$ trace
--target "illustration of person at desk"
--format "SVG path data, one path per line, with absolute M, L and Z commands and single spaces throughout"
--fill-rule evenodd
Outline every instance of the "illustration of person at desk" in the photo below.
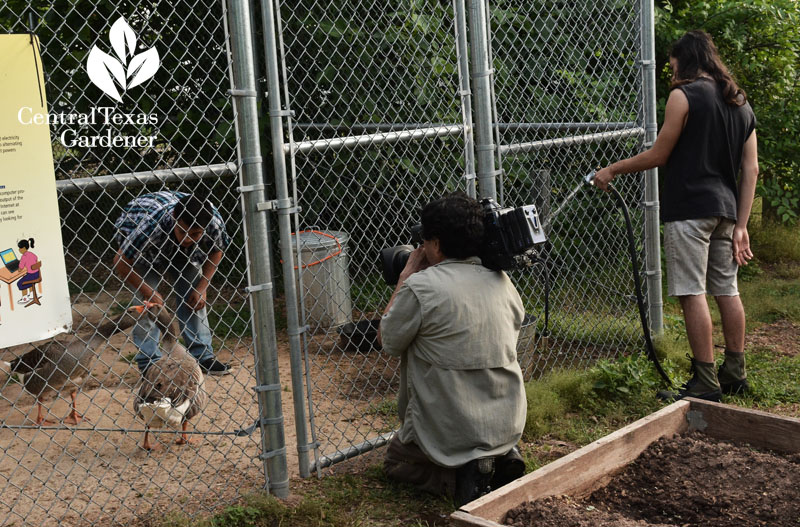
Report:
M 20 291 L 27 292 L 17 303 L 29 305 L 36 296 L 33 291 L 35 284 L 40 283 L 41 279 L 37 256 L 30 250 L 34 245 L 34 238 L 19 241 L 18 245 L 21 255 L 19 260 L 12 248 L 0 251 L 0 259 L 3 263 L 0 267 L 0 281 L 8 283 L 9 304 L 12 311 L 14 310 L 12 283 L 16 281 Z
M 26 273 L 17 283 L 19 290 L 24 293 L 23 297 L 17 302 L 20 304 L 27 304 L 35 299 L 34 288 L 35 284 L 40 282 L 40 266 L 36 265 L 38 261 L 37 257 L 30 249 L 34 247 L 34 239 L 31 238 L 27 240 L 23 239 L 18 242 L 18 247 L 21 254 L 19 261 L 19 270 L 23 271 Z

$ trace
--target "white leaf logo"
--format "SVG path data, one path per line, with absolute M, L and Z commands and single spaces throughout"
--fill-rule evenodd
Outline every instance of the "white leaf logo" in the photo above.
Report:
M 125 87 L 125 73 L 124 66 L 112 56 L 107 54 L 94 46 L 90 52 L 87 65 L 87 71 L 91 81 L 104 92 L 116 100 L 121 102 L 120 94 L 112 78 L 115 78 L 124 91 Z
M 124 17 L 120 17 L 112 26 L 109 33 L 109 38 L 113 49 L 119 60 L 94 46 L 90 51 L 87 62 L 87 72 L 91 81 L 105 93 L 121 103 L 121 92 L 141 84 L 155 75 L 160 66 L 160 58 L 157 50 L 153 47 L 137 55 L 135 53 L 137 36 Z
M 113 48 L 116 54 L 123 64 L 127 63 L 128 58 L 135 54 L 136 34 L 123 17 L 120 17 L 112 26 L 109 33 L 109 37 Z
M 154 47 L 132 58 L 128 66 L 127 75 L 129 79 L 128 88 L 134 87 L 151 78 L 156 72 L 160 65 L 160 59 L 157 51 Z

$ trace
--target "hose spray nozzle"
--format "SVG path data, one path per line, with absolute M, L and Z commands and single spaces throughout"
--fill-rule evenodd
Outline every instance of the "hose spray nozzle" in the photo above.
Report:
M 592 171 L 585 176 L 584 177 L 584 181 L 587 185 L 592 186 L 594 185 L 594 180 L 596 172 Z

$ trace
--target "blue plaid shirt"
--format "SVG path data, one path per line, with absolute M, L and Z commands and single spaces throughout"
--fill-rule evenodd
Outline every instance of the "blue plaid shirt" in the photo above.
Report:
M 115 240 L 123 255 L 135 264 L 165 267 L 180 254 L 194 264 L 202 266 L 208 258 L 209 254 L 218 250 L 225 250 L 230 242 L 220 212 L 213 206 L 213 219 L 199 242 L 187 248 L 181 247 L 173 234 L 176 223 L 173 213 L 176 203 L 187 194 L 173 191 L 161 191 L 137 197 L 126 206 L 115 224 L 117 230 Z

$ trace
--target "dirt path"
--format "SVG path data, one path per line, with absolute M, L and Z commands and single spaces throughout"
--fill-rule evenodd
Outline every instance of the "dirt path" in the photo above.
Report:
M 58 423 L 51 429 L 33 427 L 36 414 L 35 399 L 14 381 L 0 386 L 0 422 L 7 427 L 0 428 L 0 525 L 63 525 L 126 523 L 137 517 L 179 507 L 188 511 L 203 512 L 264 486 L 263 464 L 257 457 L 261 448 L 259 431 L 248 437 L 236 437 L 232 432 L 252 425 L 258 413 L 254 390 L 254 360 L 249 338 L 218 351 L 219 358 L 237 364 L 232 375 L 220 377 L 207 376 L 206 384 L 211 400 L 204 411 L 192 421 L 193 428 L 206 434 L 193 436 L 199 442 L 186 446 L 173 445 L 176 436 L 171 433 L 155 434 L 162 450 L 149 453 L 140 448 L 143 425 L 133 414 L 133 401 L 139 374 L 135 366 L 123 358 L 136 352 L 128 333 L 115 335 L 97 355 L 89 377 L 83 380 L 76 407 L 90 420 L 70 430 L 62 422 L 69 412 L 69 393 L 45 402 L 49 419 Z M 297 456 L 291 391 L 282 391 L 289 475 L 297 475 Z M 102 300 L 76 305 L 76 326 L 79 330 L 80 316 L 95 325 L 102 317 Z M 279 364 L 284 390 L 291 390 L 288 346 L 280 345 Z M 27 345 L 2 351 L 2 359 L 7 360 L 30 349 Z

